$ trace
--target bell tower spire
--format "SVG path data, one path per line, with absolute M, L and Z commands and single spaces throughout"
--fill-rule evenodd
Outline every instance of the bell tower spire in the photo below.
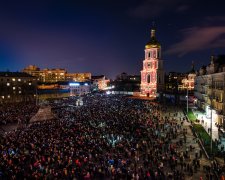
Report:
M 153 20 L 152 25 L 151 34 L 151 38 L 155 38 L 155 30 L 156 32 L 155 26 L 155 22 Z

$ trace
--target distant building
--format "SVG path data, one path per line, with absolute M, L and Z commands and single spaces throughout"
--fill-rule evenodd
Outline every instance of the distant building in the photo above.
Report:
M 73 83 L 69 83 L 70 95 L 71 96 L 78 96 L 87 94 L 91 92 L 91 86 L 90 82 L 71 82 Z
M 185 90 L 189 89 L 187 90 L 192 91 L 194 90 L 194 83 L 196 75 L 195 69 L 194 68 L 194 64 L 192 64 L 192 68 L 191 71 L 188 72 L 186 77 L 182 80 L 182 86 L 179 87 L 179 90 Z
M 143 61 L 143 68 L 141 72 L 141 95 L 151 97 L 155 97 L 161 93 L 164 89 L 164 74 L 163 61 L 161 58 L 161 47 L 160 43 L 156 40 L 155 33 L 155 29 L 151 29 L 151 36 L 150 40 L 145 46 L 145 58 Z
M 118 75 L 117 76 L 115 80 L 111 83 L 114 87 L 114 90 L 117 91 L 122 91 L 135 92 L 139 92 L 140 90 L 141 76 L 139 75 L 128 75 L 128 74 L 124 72 Z
M 177 92 L 181 89 L 178 88 L 184 86 L 182 85 L 182 81 L 185 77 L 186 79 L 186 74 L 177 72 L 169 72 L 165 77 L 165 91 L 171 93 L 179 93 Z
M 99 90 L 105 90 L 108 85 L 110 81 L 111 80 L 107 79 L 104 75 L 101 75 L 97 76 L 92 76 L 92 83 L 94 87 L 94 89 Z
M 68 72 L 64 69 L 59 68 L 55 69 L 50 69 L 46 68 L 41 70 L 41 69 L 34 65 L 29 65 L 29 66 L 23 69 L 22 72 L 24 72 L 36 77 L 37 77 L 38 82 L 47 83 L 52 83 L 64 81 L 70 81 L 81 82 L 90 81 L 91 77 L 91 73 L 66 73 Z
M 26 73 L 16 72 L 0 72 L 0 101 L 1 103 L 8 102 L 15 102 L 28 101 L 32 101 L 35 99 L 37 86 L 37 78 L 30 75 Z
M 66 80 L 68 81 L 81 82 L 90 81 L 91 79 L 91 73 L 67 73 L 66 76 Z
M 27 67 L 22 70 L 22 72 L 24 72 L 36 77 L 37 77 L 39 82 L 48 82 L 53 83 L 51 82 L 65 81 L 66 79 L 66 70 L 64 69 L 50 69 L 46 68 L 42 70 L 36 66 L 32 65 L 31 65 Z
M 224 127 L 225 129 L 225 104 L 224 106 L 225 100 L 225 55 L 221 55 L 217 57 L 211 55 L 211 61 L 209 65 L 201 67 L 197 73 L 195 80 L 194 94 L 197 99 L 196 100 L 196 104 L 197 106 L 205 111 L 207 117 L 211 117 L 211 112 L 212 114 L 213 123 Z

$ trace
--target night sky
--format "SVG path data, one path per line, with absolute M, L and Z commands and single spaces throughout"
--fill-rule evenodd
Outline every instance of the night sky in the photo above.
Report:
M 144 57 L 144 50 L 145 44 L 150 40 L 150 30 L 154 20 L 156 27 L 156 35 L 162 46 L 162 55 L 164 62 L 166 72 L 172 71 L 185 72 L 190 71 L 193 60 L 197 69 L 203 65 L 208 65 L 211 54 L 225 54 L 225 2 L 217 0 L 212 1 L 206 0 L 106 0 L 102 1 L 94 0 L 71 1 L 63 0 L 59 1 L 55 0 L 34 0 L 24 1 L 20 0 L 10 1 L 0 1 L 0 71 L 20 71 L 25 67 L 31 64 L 36 65 L 41 68 L 65 68 L 70 72 L 90 72 L 94 75 L 104 74 L 108 77 L 113 78 L 120 73 L 125 72 L 132 74 L 140 74 Z

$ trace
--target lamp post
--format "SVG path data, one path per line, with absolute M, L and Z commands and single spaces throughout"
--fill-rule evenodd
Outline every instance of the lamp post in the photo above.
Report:
M 187 87 L 187 115 L 188 113 L 188 85 Z
M 213 149 L 212 136 L 212 98 L 211 100 L 211 118 L 210 131 L 211 142 L 210 142 L 211 156 L 213 153 Z
M 213 154 L 213 150 L 212 135 L 212 110 L 213 110 L 212 106 L 212 102 L 213 94 L 212 95 L 213 91 L 213 78 L 212 76 L 211 83 L 211 88 L 212 86 L 211 91 L 210 102 L 211 104 L 210 105 L 211 109 L 210 107 L 211 111 L 211 119 L 210 130 L 210 134 L 211 140 L 210 144 L 211 156 Z

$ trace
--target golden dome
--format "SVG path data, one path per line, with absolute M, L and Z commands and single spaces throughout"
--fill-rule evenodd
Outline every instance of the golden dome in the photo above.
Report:
M 159 42 L 156 40 L 155 33 L 155 29 L 152 29 L 151 32 L 151 39 L 150 40 L 145 46 L 146 49 L 153 48 L 159 48 L 161 46 Z

